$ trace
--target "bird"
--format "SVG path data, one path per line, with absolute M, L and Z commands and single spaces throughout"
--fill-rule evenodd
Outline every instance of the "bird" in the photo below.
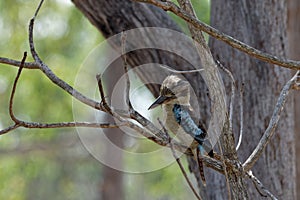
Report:
M 198 150 L 202 156 L 206 153 L 211 157 L 213 157 L 213 153 L 212 146 L 207 138 L 207 133 L 203 126 L 198 126 L 195 122 L 193 118 L 193 110 L 190 104 L 190 86 L 189 82 L 181 78 L 177 75 L 168 75 L 164 80 L 161 85 L 159 95 L 157 99 L 152 103 L 148 109 L 149 110 L 161 105 L 162 107 L 164 118 L 166 128 L 170 130 L 174 135 L 178 136 L 179 140 L 185 145 L 194 150 Z M 197 159 L 198 161 L 200 173 L 203 183 L 205 183 L 205 180 L 203 172 L 203 164 Z M 202 172 L 201 171 L 200 167 L 202 168 Z

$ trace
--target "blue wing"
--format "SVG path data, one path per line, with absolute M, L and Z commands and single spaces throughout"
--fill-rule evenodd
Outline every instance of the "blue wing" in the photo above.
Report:
M 177 123 L 182 127 L 185 132 L 193 137 L 199 144 L 199 146 L 198 147 L 202 155 L 204 154 L 205 150 L 206 149 L 207 150 L 208 148 L 208 153 L 212 158 L 213 156 L 212 148 L 208 140 L 205 139 L 206 135 L 207 135 L 205 130 L 197 126 L 187 110 L 182 108 L 183 107 L 178 104 L 175 104 L 173 108 L 174 117 L 175 117 Z M 202 147 L 205 141 L 208 141 L 208 142 L 209 143 L 204 145 L 208 147 L 206 148 Z

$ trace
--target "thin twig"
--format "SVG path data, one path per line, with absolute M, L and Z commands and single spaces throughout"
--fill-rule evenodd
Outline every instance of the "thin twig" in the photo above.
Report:
M 169 67 L 165 65 L 162 64 L 158 64 L 160 65 L 157 65 L 157 67 L 164 69 L 171 72 L 175 74 L 186 74 L 199 72 L 203 72 L 205 70 L 203 69 L 187 70 L 176 70 Z
M 107 112 L 112 115 L 112 110 L 108 104 L 107 104 L 104 91 L 101 77 L 101 74 L 97 74 L 96 77 L 98 85 L 98 87 L 101 99 L 100 107 L 103 108 L 100 110 L 103 110 Z
M 7 133 L 19 127 L 32 128 L 54 128 L 73 127 L 77 127 L 114 128 L 118 126 L 126 126 L 135 130 L 144 136 L 158 144 L 164 146 L 170 146 L 169 142 L 165 138 L 168 137 L 155 127 L 152 123 L 137 112 L 133 110 L 133 112 L 128 115 L 120 115 L 117 113 L 118 109 L 114 110 L 110 108 L 108 104 L 104 104 L 109 107 L 112 112 L 114 117 L 121 121 L 118 125 L 110 124 L 103 124 L 83 122 L 72 122 L 50 123 L 46 124 L 34 122 L 19 121 L 19 124 L 16 124 L 9 127 L 0 131 L 0 135 L 1 134 Z M 41 1 L 33 17 L 30 22 L 29 27 L 29 40 L 30 50 L 35 62 L 29 62 L 23 63 L 23 68 L 34 69 L 40 69 L 53 83 L 61 88 L 82 103 L 99 110 L 105 111 L 104 106 L 100 103 L 83 95 L 69 85 L 61 79 L 54 74 L 51 70 L 40 58 L 37 52 L 36 53 L 33 37 L 33 32 L 35 19 L 44 1 Z M 204 157 L 203 160 L 205 165 L 218 171 L 222 174 L 223 167 L 220 162 L 220 161 L 206 157 Z M 172 144 L 173 148 L 186 154 L 191 156 L 191 151 L 184 146 L 174 141 Z M 19 66 L 21 62 L 10 59 L 4 58 L 0 58 L 0 63 L 8 64 L 14 66 Z M 128 120 L 129 117 L 139 122 L 142 127 Z M 186 73 L 202 71 L 202 70 L 196 70 L 186 71 Z M 105 98 L 101 99 L 105 102 Z M 124 120 L 123 116 L 127 119 Z
M 42 0 L 34 16 L 30 21 L 29 28 L 29 43 L 31 54 L 35 61 L 37 66 L 39 66 L 39 68 L 54 84 L 58 86 L 64 90 L 72 96 L 81 102 L 91 107 L 96 109 L 101 110 L 101 107 L 99 103 L 85 96 L 76 90 L 71 86 L 54 74 L 50 68 L 41 60 L 37 52 L 36 52 L 34 43 L 33 38 L 33 31 L 35 19 L 41 6 L 43 2 Z
M 20 128 L 20 124 L 15 124 L 13 125 L 12 125 L 2 130 L 0 130 L 0 135 L 6 134 L 7 133 L 18 128 L 19 126 Z
M 280 94 L 276 104 L 271 118 L 268 126 L 266 130 L 260 140 L 258 144 L 252 153 L 245 162 L 244 161 L 243 167 L 245 171 L 249 171 L 260 157 L 265 148 L 270 141 L 276 130 L 281 113 L 287 100 L 288 95 L 290 91 L 295 84 L 300 73 L 300 71 L 297 71 L 295 75 L 285 84 Z
M 15 60 L 7 58 L 1 57 L 0 58 L 0 63 L 9 65 L 11 66 L 20 67 L 21 63 L 20 61 Z M 39 65 L 37 63 L 33 62 L 25 62 L 23 66 L 23 68 L 30 69 L 39 69 Z
M 271 54 L 265 53 L 250 46 L 230 36 L 225 34 L 218 30 L 202 22 L 198 19 L 189 14 L 179 7 L 174 3 L 169 0 L 135 0 L 135 1 L 152 4 L 156 6 L 161 8 L 166 11 L 170 11 L 192 25 L 199 30 L 203 31 L 215 38 L 222 41 L 235 48 L 251 56 L 266 62 L 281 66 L 286 68 L 298 70 L 300 69 L 300 61 L 296 61 L 285 59 L 279 58 Z
M 180 168 L 181 171 L 184 177 L 192 191 L 198 200 L 202 200 L 202 199 L 198 193 L 196 191 L 189 179 L 182 164 L 181 163 L 179 156 L 178 158 L 177 156 L 172 143 L 172 139 L 168 133 L 168 132 L 162 122 L 158 119 L 157 119 L 158 121 L 165 133 L 168 137 L 168 141 L 170 145 L 170 148 L 172 152 L 172 154 Z
M 126 32 L 123 31 L 121 34 L 121 40 L 122 56 L 124 66 L 124 70 L 126 79 L 126 88 L 125 92 L 126 98 L 126 105 L 128 105 L 129 109 L 129 111 L 133 110 L 133 108 L 130 99 L 130 81 L 128 71 L 128 66 L 126 52 L 126 40 L 127 36 Z
M 40 9 L 44 1 L 45 0 L 41 0 L 35 12 L 34 17 L 35 18 L 37 16 Z
M 231 96 L 229 108 L 229 126 L 230 130 L 233 130 L 233 108 L 235 96 L 235 91 L 236 85 L 235 80 L 232 74 L 228 69 L 223 66 L 221 62 L 217 60 L 217 62 L 216 60 L 218 66 L 228 75 L 231 80 Z
M 0 131 L 0 135 L 2 135 L 11 131 L 17 128 L 22 127 L 32 129 L 39 129 L 56 128 L 60 128 L 79 127 L 98 128 L 118 128 L 121 126 L 123 126 L 123 124 L 121 124 L 115 125 L 117 124 L 102 123 L 82 122 L 65 122 L 51 123 L 47 123 L 29 122 L 19 120 L 18 123 Z
M 13 112 L 13 105 L 14 97 L 18 81 L 20 77 L 25 61 L 27 57 L 27 52 L 24 52 L 24 54 L 19 68 L 15 79 L 14 81 L 12 90 L 9 102 L 9 114 L 12 120 L 17 124 L 19 124 L 20 121 L 16 118 Z
M 237 152 L 240 147 L 242 141 L 243 135 L 243 129 L 244 117 L 243 104 L 244 88 L 244 84 L 242 83 L 240 91 L 240 98 L 239 102 L 240 108 L 240 131 L 238 141 L 236 148 L 236 150 Z
M 163 69 L 164 69 L 171 72 L 175 74 L 186 74 L 191 73 L 202 72 L 205 70 L 203 69 L 185 70 L 176 70 L 169 67 L 165 65 L 161 64 L 156 66 Z M 20 65 L 20 61 L 15 60 L 3 57 L 0 57 L 0 63 L 5 64 L 12 66 L 19 67 Z M 24 68 L 29 69 L 40 69 L 40 65 L 38 63 L 34 62 L 25 62 L 24 64 Z
M 261 196 L 265 197 L 269 196 L 272 200 L 277 200 L 277 199 L 270 191 L 266 189 L 259 179 L 253 175 L 252 171 L 251 170 L 246 173 L 246 174 L 248 178 L 252 181 L 255 187 Z

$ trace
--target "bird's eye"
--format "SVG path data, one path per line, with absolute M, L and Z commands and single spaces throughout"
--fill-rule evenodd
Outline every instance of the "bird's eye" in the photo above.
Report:
M 164 89 L 163 87 L 162 94 L 163 95 L 167 97 L 172 97 L 176 95 L 170 90 L 170 89 L 165 87 Z

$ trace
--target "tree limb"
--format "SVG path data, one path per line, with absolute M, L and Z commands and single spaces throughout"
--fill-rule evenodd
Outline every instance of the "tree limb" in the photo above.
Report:
M 245 162 L 244 161 L 243 167 L 245 171 L 249 171 L 257 161 L 274 134 L 280 118 L 280 115 L 282 111 L 287 100 L 288 95 L 291 89 L 297 84 L 297 80 L 299 81 L 300 74 L 300 70 L 296 72 L 296 73 L 284 86 L 280 94 L 274 109 L 273 114 L 269 122 L 269 124 L 258 144 L 252 153 Z
M 235 48 L 251 56 L 266 62 L 281 66 L 286 68 L 298 70 L 300 69 L 300 61 L 296 61 L 285 59 L 279 58 L 271 54 L 265 53 L 250 46 L 230 36 L 225 34 L 218 30 L 202 22 L 185 11 L 172 2 L 168 0 L 134 0 L 136 1 L 145 3 L 149 3 L 161 8 L 166 11 L 170 11 L 198 29 L 205 32 L 215 38 L 222 41 Z

